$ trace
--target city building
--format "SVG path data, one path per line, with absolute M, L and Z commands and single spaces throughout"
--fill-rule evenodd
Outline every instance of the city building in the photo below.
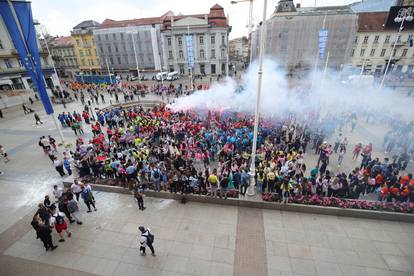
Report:
M 205 75 L 226 75 L 228 66 L 228 39 L 231 28 L 225 15 L 224 10 L 220 5 L 216 4 L 210 10 L 208 14 L 200 14 L 171 16 L 164 18 L 161 33 L 161 43 L 163 60 L 162 65 L 163 70 L 171 72 L 175 71 L 181 74 Z
M 94 39 L 96 45 L 101 67 L 105 72 L 109 68 L 110 72 L 123 73 L 130 73 L 137 76 L 137 65 L 136 61 L 138 61 L 138 68 L 140 72 L 153 71 L 161 69 L 161 57 L 162 53 L 159 41 L 161 41 L 161 25 L 163 20 L 170 12 L 160 17 L 147 18 L 117 21 L 106 18 L 98 28 L 93 31 Z
M 74 48 L 73 41 L 71 36 L 64 36 L 60 37 L 54 37 L 50 38 L 48 43 L 51 54 L 59 77 L 64 78 L 74 78 L 76 73 L 79 71 L 77 59 Z
M 267 27 L 267 34 L 265 43 L 266 55 L 274 60 L 282 67 L 292 70 L 310 69 L 317 65 L 322 68 L 326 64 L 331 68 L 339 69 L 345 64 L 350 63 L 350 58 L 349 54 L 352 47 L 352 40 L 355 36 L 357 29 L 357 16 L 349 6 L 310 7 L 302 7 L 298 4 L 295 6 L 292 0 L 281 0 L 276 7 L 274 12 L 270 18 L 266 21 Z M 252 34 L 252 56 L 255 60 L 258 56 L 260 40 L 260 28 L 258 27 Z M 327 39 L 322 54 L 320 47 L 320 32 L 322 29 L 327 30 Z
M 350 54 L 352 65 L 361 68 L 366 73 L 371 73 L 376 75 L 380 75 L 385 71 L 386 65 L 391 57 L 389 72 L 399 73 L 413 73 L 414 65 L 414 49 L 413 45 L 414 23 L 406 21 L 404 25 L 404 29 L 398 35 L 399 23 L 394 22 L 394 19 L 398 13 L 400 7 L 394 7 L 388 12 L 359 13 L 358 22 L 358 32 L 353 41 L 353 47 Z M 393 54 L 392 52 L 395 43 L 395 48 Z
M 93 35 L 93 30 L 99 27 L 99 23 L 92 20 L 86 20 L 75 26 L 71 32 L 71 36 L 73 41 L 74 49 L 78 63 L 79 69 L 82 73 L 87 74 L 96 74 L 100 73 L 101 68 L 99 59 L 98 58 L 97 52 Z
M 28 97 L 34 98 L 34 92 L 31 78 L 30 76 L 21 62 L 17 49 L 16 49 L 6 26 L 1 16 L 0 19 L 0 99 L 0 106 L 5 107 L 23 103 L 21 101 L 27 101 Z M 48 88 L 52 88 L 58 85 L 57 80 L 54 76 L 54 72 L 51 59 L 46 49 L 41 47 L 39 40 L 37 40 L 45 81 Z
M 249 62 L 249 45 L 248 38 L 246 37 L 243 37 L 239 38 L 233 39 L 229 41 L 229 62 L 234 70 L 243 70 Z

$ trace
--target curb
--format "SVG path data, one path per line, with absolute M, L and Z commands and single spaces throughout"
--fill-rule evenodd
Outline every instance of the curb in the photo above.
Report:
M 284 204 L 273 202 L 239 199 L 232 198 L 224 199 L 188 194 L 185 196 L 188 201 L 211 204 L 215 204 L 253 208 L 277 210 L 283 211 L 316 214 L 369 219 L 414 223 L 414 215 L 412 214 L 378 211 L 354 209 L 345 209 L 334 207 L 327 207 L 311 205 L 295 204 L 294 203 Z M 90 183 L 92 188 L 97 191 L 126 194 L 131 195 L 131 192 L 126 188 L 115 186 L 110 186 Z M 174 194 L 167 192 L 163 192 L 145 191 L 144 194 L 149 197 L 158 198 L 171 199 L 179 201 L 182 199 L 183 195 L 179 194 Z M 65 180 L 63 183 L 65 187 L 69 187 L 73 183 Z

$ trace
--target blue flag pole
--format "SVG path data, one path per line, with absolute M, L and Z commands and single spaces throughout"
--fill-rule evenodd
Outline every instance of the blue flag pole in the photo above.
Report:
M 5 0 L 0 0 L 0 13 L 7 28 L 14 45 L 18 52 L 22 63 L 25 67 L 32 80 L 34 87 L 35 87 L 47 114 L 51 116 L 59 133 L 62 143 L 64 143 L 64 139 L 63 134 L 53 110 L 53 108 L 47 93 L 45 81 L 43 75 L 39 51 L 37 44 L 36 34 L 34 26 L 30 2 Z

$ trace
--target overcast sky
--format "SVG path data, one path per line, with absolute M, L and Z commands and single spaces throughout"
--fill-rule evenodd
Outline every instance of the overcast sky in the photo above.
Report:
M 224 9 L 225 13 L 229 15 L 232 31 L 229 38 L 234 38 L 247 35 L 248 10 L 249 2 L 232 5 L 230 0 L 137 0 L 54 0 L 32 0 L 33 17 L 45 25 L 48 32 L 52 35 L 70 35 L 70 31 L 74 26 L 83 21 L 91 19 L 100 23 L 107 18 L 118 20 L 160 16 L 170 10 L 177 14 L 193 14 L 208 13 L 210 7 L 217 3 L 221 5 Z M 255 23 L 261 21 L 263 6 L 263 0 L 254 0 L 253 17 Z M 316 6 L 337 5 L 345 5 L 359 0 L 316 0 Z M 279 0 L 268 0 L 267 15 L 272 14 L 276 5 Z M 314 6 L 315 0 L 294 0 L 294 4 L 299 3 L 303 6 Z

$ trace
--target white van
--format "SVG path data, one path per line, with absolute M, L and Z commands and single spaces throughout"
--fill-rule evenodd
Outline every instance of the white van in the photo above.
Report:
M 178 72 L 174 71 L 169 73 L 168 72 L 167 80 L 169 81 L 173 81 L 178 79 L 179 77 L 179 76 Z
M 168 75 L 168 72 L 161 72 L 156 74 L 156 79 L 157 81 L 166 80 Z

